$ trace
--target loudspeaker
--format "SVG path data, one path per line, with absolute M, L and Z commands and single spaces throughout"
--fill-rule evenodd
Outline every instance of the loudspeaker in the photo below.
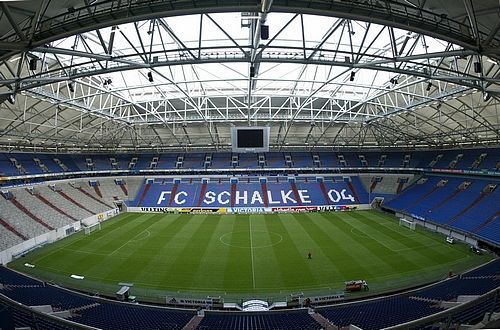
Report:
M 255 77 L 255 68 L 256 67 L 252 66 L 250 68 L 250 76 L 251 78 Z
M 474 72 L 477 73 L 481 73 L 481 63 L 479 62 L 474 62 Z
M 269 38 L 269 26 L 267 25 L 261 25 L 261 39 L 264 40 L 270 39 Z
M 7 100 L 10 104 L 14 105 L 15 103 L 15 94 L 10 94 L 7 96 Z
M 32 59 L 29 60 L 29 69 L 33 71 L 36 70 L 37 66 L 37 59 L 32 58 Z
M 75 91 L 74 86 L 74 82 L 70 81 L 68 84 L 68 88 L 70 92 L 74 92 Z
M 149 82 L 153 82 L 154 80 L 153 79 L 152 72 L 148 72 L 147 74 Z

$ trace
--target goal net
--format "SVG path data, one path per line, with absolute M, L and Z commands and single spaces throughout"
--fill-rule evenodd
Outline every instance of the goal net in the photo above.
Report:
M 415 230 L 416 228 L 416 222 L 409 220 L 401 218 L 399 220 L 399 225 L 403 227 L 406 227 L 412 230 Z
M 100 230 L 101 228 L 101 224 L 102 223 L 98 222 L 96 223 L 84 228 L 84 232 L 86 236 L 87 235 L 97 230 Z

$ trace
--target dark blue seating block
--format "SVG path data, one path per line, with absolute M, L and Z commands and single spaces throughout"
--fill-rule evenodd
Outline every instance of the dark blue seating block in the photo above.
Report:
M 192 318 L 195 314 L 195 311 L 181 310 L 176 310 L 157 308 L 138 305 L 106 303 L 102 303 L 101 305 L 78 312 L 79 315 L 74 316 L 70 320 L 87 325 L 108 330 L 137 329 L 147 330 L 166 329 L 182 329 Z
M 253 153 L 241 153 L 238 155 L 239 163 L 238 168 L 254 169 L 259 168 L 258 161 L 258 155 Z
M 57 154 L 53 154 L 52 156 L 51 154 L 51 159 L 56 158 L 60 160 L 68 169 L 69 172 L 77 172 L 82 170 L 76 163 L 73 158 L 74 157 L 82 159 L 84 157 L 81 155 L 77 155 Z M 87 170 L 86 166 L 85 168 L 84 166 L 83 170 Z M 62 168 L 58 171 L 63 172 Z M 82 165 L 85 166 L 85 164 Z
M 500 222 L 493 219 L 498 210 L 498 201 L 500 197 L 500 188 L 496 189 L 490 193 L 484 195 L 483 191 L 488 184 L 497 184 L 497 181 L 482 179 L 447 178 L 448 184 L 439 187 L 435 186 L 443 177 L 429 177 L 426 183 L 420 184 L 414 184 L 397 197 L 385 203 L 386 207 L 410 214 L 414 214 L 432 222 L 449 225 L 454 228 L 467 232 L 474 233 L 494 243 L 500 243 Z M 457 190 L 464 181 L 470 181 L 470 186 L 464 190 Z
M 158 169 L 172 169 L 176 168 L 176 164 L 178 155 L 176 154 L 161 154 L 157 166 Z
M 492 297 L 476 305 L 474 304 L 470 307 L 456 315 L 454 315 L 451 321 L 452 324 L 476 324 L 482 320 L 486 312 L 500 312 L 500 299 Z
M 188 153 L 184 154 L 183 168 L 186 169 L 200 169 L 204 168 L 205 157 L 205 153 Z
M 464 275 L 464 276 L 468 277 L 483 276 L 496 276 L 500 275 L 500 259 L 497 259 L 483 266 L 469 272 Z
M 12 311 L 10 311 L 8 307 L 3 305 L 1 301 L 0 302 L 0 329 L 13 329 L 14 327 L 14 323 L 12 315 Z
M 486 158 L 480 163 L 476 170 L 485 169 L 495 171 L 497 164 L 500 160 L 500 148 L 492 149 L 425 151 L 402 152 L 398 151 L 386 152 L 318 152 L 314 154 L 319 156 L 322 167 L 341 167 L 337 155 L 343 155 L 348 167 L 363 167 L 358 156 L 363 155 L 369 167 L 379 167 L 379 161 L 384 154 L 386 158 L 383 167 L 388 168 L 403 167 L 404 155 L 410 155 L 410 160 L 406 167 L 429 168 L 431 161 L 435 159 L 438 154 L 444 155 L 432 168 L 447 168 L 460 152 L 464 157 L 456 164 L 455 169 L 472 169 L 472 164 L 483 153 L 487 154 Z M 63 171 L 52 159 L 59 158 L 68 168 L 69 172 L 80 171 L 88 171 L 86 164 L 86 158 L 91 158 L 94 162 L 96 170 L 111 170 L 112 168 L 109 158 L 114 157 L 119 164 L 119 169 L 127 169 L 132 156 L 127 154 L 106 155 L 98 154 L 72 154 L 0 153 L 0 175 L 8 176 L 20 174 L 8 158 L 13 157 L 22 165 L 29 174 L 39 174 L 43 172 L 41 168 L 35 164 L 33 158 L 39 158 L 49 171 L 55 173 Z M 183 154 L 171 153 L 164 154 L 139 154 L 135 170 L 147 170 L 153 157 L 159 157 L 158 169 L 175 169 L 178 155 L 184 155 L 183 169 L 200 169 L 204 168 L 205 153 L 187 153 Z M 316 167 L 313 162 L 313 154 L 309 152 L 292 152 L 288 153 L 274 152 L 264 153 L 267 168 L 286 168 L 285 155 L 291 156 L 293 167 Z M 212 162 L 210 169 L 231 169 L 232 153 L 212 153 Z M 259 168 L 257 154 L 239 154 L 239 168 Z
M 500 280 L 492 278 L 482 279 L 466 279 L 468 278 L 460 279 L 457 278 L 443 283 L 425 290 L 417 292 L 415 296 L 447 301 L 454 299 L 460 295 L 482 295 L 500 286 Z
M 285 168 L 286 166 L 285 159 L 283 153 L 276 152 L 266 153 L 266 167 L 271 168 Z
M 0 290 L 0 293 L 27 306 L 52 305 L 53 308 L 64 310 L 71 309 L 93 304 L 94 300 L 81 295 L 75 294 L 65 290 L 50 286 L 44 287 L 25 287 L 11 288 Z
M 1 266 L 0 267 L 0 284 L 9 285 L 27 285 L 34 286 L 32 285 L 42 286 L 43 284 L 42 282 L 20 274 L 5 267 Z
M 320 162 L 322 167 L 332 168 L 333 167 L 337 167 L 339 166 L 337 158 L 335 153 L 331 152 L 321 152 L 323 153 L 318 153 L 318 154 L 320 158 Z
M 321 325 L 314 320 L 306 311 L 293 311 L 289 312 L 266 312 L 262 313 L 258 312 L 246 313 L 206 313 L 198 327 L 199 329 L 210 330 L 230 329 L 235 330 L 277 329 L 300 330 L 308 330 L 321 329 Z
M 339 327 L 349 326 L 351 324 L 355 325 L 365 330 L 370 329 L 379 329 L 403 323 L 430 315 L 437 312 L 441 311 L 442 309 L 434 307 L 434 303 L 416 300 L 403 296 L 397 296 L 388 298 L 366 302 L 342 305 L 317 309 L 319 313 L 329 320 L 335 325 Z
M 292 161 L 294 165 L 294 167 L 302 168 L 307 167 L 313 167 L 313 159 L 311 154 L 307 152 L 293 152 L 289 155 L 291 155 Z
M 135 166 L 134 170 L 145 170 L 150 169 L 150 164 L 153 158 L 155 157 L 159 157 L 159 155 L 157 154 L 142 154 L 137 156 L 138 160 Z
M 31 327 L 32 329 L 45 330 L 70 330 L 73 328 L 59 324 L 58 320 L 53 320 L 41 317 L 30 311 L 25 307 L 8 305 L 0 300 L 0 329 L 10 330 L 16 327 Z

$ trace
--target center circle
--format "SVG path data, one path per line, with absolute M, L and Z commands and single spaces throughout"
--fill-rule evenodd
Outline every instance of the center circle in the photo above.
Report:
M 257 230 L 250 231 L 239 231 L 229 232 L 221 235 L 219 239 L 222 244 L 233 247 L 238 248 L 254 249 L 261 248 L 266 248 L 274 246 L 282 242 L 284 237 L 280 234 L 271 231 Z

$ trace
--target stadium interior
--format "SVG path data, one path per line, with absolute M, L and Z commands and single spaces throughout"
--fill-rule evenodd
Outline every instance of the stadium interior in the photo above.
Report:
M 500 88 L 500 3 L 496 0 L 299 1 L 268 0 L 215 2 L 200 0 L 190 2 L 126 0 L 0 1 L 0 329 L 247 329 L 457 329 L 462 326 L 500 328 Z M 193 286 L 192 294 L 181 287 L 148 297 L 124 278 L 116 295 L 100 292 L 101 287 L 83 289 L 71 281 L 87 281 L 82 274 L 72 272 L 70 281 L 53 281 L 62 271 L 46 269 L 36 262 L 67 246 L 79 241 L 97 245 L 107 257 L 126 251 L 130 242 L 147 243 L 156 233 L 137 227 L 137 236 L 109 235 L 133 215 L 154 214 L 189 223 L 197 213 L 249 221 L 250 246 L 243 249 L 214 236 L 229 251 L 250 251 L 253 290 L 241 294 L 254 299 L 230 299 L 227 286 L 216 297 Z M 426 261 L 432 265 L 421 270 L 423 281 L 383 289 L 360 278 L 343 278 L 341 292 L 326 282 L 309 292 L 307 286 L 286 287 L 280 299 L 267 298 L 270 292 L 256 288 L 252 224 L 267 217 L 284 215 L 319 214 L 333 221 L 348 222 L 350 214 L 379 214 L 390 219 L 382 235 L 359 233 L 354 225 L 342 235 L 352 235 L 352 241 L 387 239 L 378 245 L 392 255 L 414 252 L 416 260 L 403 260 L 413 268 Z M 409 242 L 419 240 L 420 234 L 437 242 L 430 248 L 452 247 L 467 258 L 466 266 L 432 269 L 439 260 L 421 254 Z M 265 235 L 278 260 L 281 241 L 305 239 L 267 223 L 253 231 Z M 410 273 L 394 267 L 395 282 L 413 281 Z M 326 240 L 329 224 L 310 239 Z M 71 252 L 92 264 L 92 252 Z M 443 274 L 424 278 L 429 269 Z M 278 261 L 283 276 L 289 268 Z M 104 252 L 114 240 L 118 247 Z M 130 261 L 121 254 L 122 266 Z M 107 234 L 110 242 L 98 243 Z M 308 252 L 309 259 L 322 257 Z M 312 221 L 312 217 L 292 221 Z

